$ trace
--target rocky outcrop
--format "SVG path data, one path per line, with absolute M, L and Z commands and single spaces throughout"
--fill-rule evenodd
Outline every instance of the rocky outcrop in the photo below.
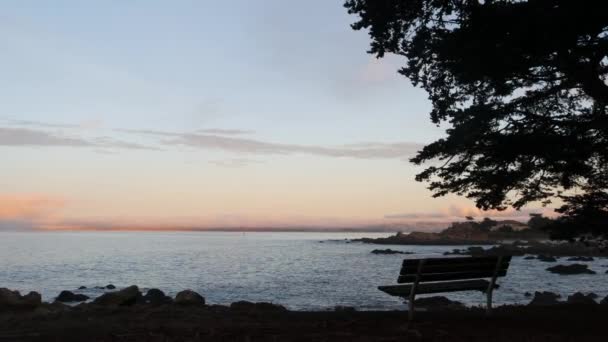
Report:
M 600 304 L 603 305 L 608 305 L 608 296 L 605 297 L 605 298 L 600 301 Z
M 246 301 L 239 301 L 231 304 L 229 309 L 236 311 L 240 311 L 249 312 L 253 311 L 266 312 L 283 312 L 288 310 L 284 306 L 276 304 L 263 302 L 255 303 L 250 302 Z
M 560 295 L 555 293 L 546 291 L 542 292 L 536 292 L 535 291 L 534 296 L 532 300 L 528 305 L 535 306 L 541 306 L 556 305 L 562 303 L 558 300 L 561 296 Z
M 415 254 L 412 252 L 408 252 L 400 251 L 389 249 L 375 249 L 370 252 L 373 254 Z
M 61 291 L 59 295 L 57 296 L 55 300 L 61 302 L 81 302 L 85 301 L 89 299 L 89 297 L 83 294 L 76 294 L 70 291 L 64 290 L 65 291 Z
M 173 301 L 171 297 L 167 296 L 166 296 L 164 292 L 158 289 L 149 289 L 145 295 L 143 297 L 143 302 L 149 304 L 157 305 L 170 303 Z
M 450 309 L 460 309 L 465 307 L 461 302 L 451 300 L 443 296 L 432 296 L 434 297 L 429 297 L 416 299 L 414 303 L 416 307 L 422 307 L 427 308 L 431 310 Z
M 143 302 L 143 297 L 139 289 L 135 284 L 131 286 L 118 291 L 105 293 L 93 301 L 93 304 L 108 306 L 128 306 Z
M 584 294 L 580 292 L 576 292 L 576 293 L 568 297 L 567 302 L 568 304 L 572 304 L 593 305 L 597 304 L 595 300 L 593 299 L 597 297 L 597 295 L 593 293 L 592 293 L 585 295 Z
M 6 288 L 0 288 L 0 310 L 7 309 L 7 310 L 22 309 L 34 309 L 40 306 L 42 302 L 40 293 L 35 292 L 30 292 L 26 295 L 21 295 L 19 291 L 13 291 Z
M 582 264 L 573 264 L 569 265 L 558 265 L 545 269 L 551 272 L 562 275 L 566 275 L 589 274 L 596 274 L 596 272 L 588 268 L 588 265 Z
M 205 298 L 196 292 L 191 290 L 185 290 L 178 293 L 177 294 L 174 300 L 176 304 L 183 305 L 204 305 L 205 303 Z
M 116 286 L 112 284 L 109 284 L 105 286 L 106 289 L 110 289 L 111 290 L 116 289 Z

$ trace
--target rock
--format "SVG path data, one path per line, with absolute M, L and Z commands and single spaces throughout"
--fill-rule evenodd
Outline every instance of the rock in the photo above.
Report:
M 99 297 L 94 300 L 93 303 L 98 305 L 113 306 L 130 306 L 143 301 L 142 295 L 137 286 L 133 285 L 118 291 L 105 293 Z
M 462 303 L 457 301 L 453 301 L 443 296 L 435 296 L 431 297 L 421 298 L 415 300 L 415 306 L 420 307 L 431 309 L 441 309 L 458 308 L 462 308 L 464 307 Z
M 79 290 L 86 289 L 88 288 L 85 286 L 81 286 L 78 288 Z
M 486 252 L 483 247 L 469 247 L 467 250 L 469 254 L 473 256 L 482 255 Z
M 569 265 L 558 265 L 545 269 L 551 272 L 562 275 L 588 274 L 596 274 L 596 272 L 592 270 L 588 269 L 588 265 L 580 264 L 573 264 Z
M 158 289 L 149 289 L 146 294 L 143 298 L 144 302 L 147 303 L 156 305 L 169 303 L 172 302 L 172 298 L 168 296 L 166 296 L 164 292 Z
M 345 312 L 349 313 L 356 312 L 356 308 L 349 306 L 335 306 L 334 309 L 335 312 Z
M 608 305 L 608 296 L 605 297 L 605 298 L 600 301 L 600 304 L 604 305 Z
M 597 304 L 594 299 L 593 294 L 591 294 L 585 295 L 580 292 L 576 292 L 576 293 L 568 297 L 567 302 L 567 303 L 572 304 L 592 305 Z M 597 295 L 594 296 L 597 297 Z
M 116 289 L 116 288 L 113 284 L 109 284 L 105 286 L 105 289 Z
M 74 294 L 73 292 L 69 291 L 61 291 L 61 293 L 56 297 L 56 301 L 63 302 L 80 302 L 85 301 L 90 298 L 89 297 L 85 295 L 81 294 Z
M 525 260 L 529 260 L 536 259 L 536 257 L 534 256 L 528 256 L 524 257 Z
M 246 301 L 239 301 L 231 304 L 230 307 L 231 310 L 249 312 L 254 311 L 275 312 L 279 312 L 288 311 L 285 307 L 275 304 L 263 302 L 258 303 L 254 303 Z
M 199 294 L 191 290 L 185 290 L 178 293 L 175 298 L 175 302 L 176 304 L 185 305 L 204 305 L 205 303 L 205 298 Z
M 370 252 L 373 254 L 413 254 L 413 252 L 408 252 L 398 251 L 390 249 L 374 249 L 374 250 Z
M 544 306 L 560 304 L 560 301 L 558 300 L 561 296 L 558 294 L 551 292 L 546 291 L 542 292 L 540 292 L 536 291 L 532 300 L 528 305 L 535 306 Z
M 36 292 L 31 292 L 26 295 L 22 296 L 18 291 L 13 291 L 6 288 L 0 288 L 0 309 L 34 309 L 41 305 L 41 295 Z
M 584 262 L 594 261 L 594 259 L 593 257 L 581 256 L 576 256 L 578 257 L 573 257 L 566 259 L 569 261 L 586 261 Z
M 539 255 L 538 254 L 537 258 L 539 261 L 548 262 L 555 262 L 558 260 L 554 257 L 552 256 L 542 255 L 543 254 Z
M 526 297 L 530 297 L 533 295 L 529 292 L 525 292 L 524 295 Z

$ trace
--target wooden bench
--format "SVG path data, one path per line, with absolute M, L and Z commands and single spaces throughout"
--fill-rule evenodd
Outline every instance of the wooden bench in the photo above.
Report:
M 425 294 L 476 290 L 485 292 L 487 296 L 487 313 L 491 314 L 492 302 L 492 291 L 499 286 L 495 283 L 497 278 L 505 276 L 512 256 L 486 256 L 480 257 L 431 258 L 425 259 L 404 259 L 397 282 L 402 285 L 380 286 L 379 289 L 391 295 L 408 298 L 408 318 L 413 320 L 415 295 L 420 294 Z M 489 281 L 483 278 L 490 278 Z

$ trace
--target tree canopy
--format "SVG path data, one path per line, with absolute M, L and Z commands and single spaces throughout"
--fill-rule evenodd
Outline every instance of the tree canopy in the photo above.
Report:
M 435 197 L 453 193 L 471 198 L 482 209 L 504 209 L 511 205 L 517 209 L 532 202 L 550 203 L 551 199 L 560 198 L 563 205 L 557 210 L 564 215 L 555 222 L 569 224 L 554 226 L 560 239 L 586 233 L 608 236 L 608 4 L 604 1 L 543 0 L 346 0 L 345 7 L 359 19 L 351 26 L 356 30 L 367 29 L 371 39 L 370 53 L 382 58 L 387 52 L 405 57 L 405 66 L 399 71 L 414 84 L 426 90 L 432 103 L 431 119 L 434 124 L 448 124 L 446 137 L 426 145 L 411 161 L 426 167 L 415 179 L 428 182 Z

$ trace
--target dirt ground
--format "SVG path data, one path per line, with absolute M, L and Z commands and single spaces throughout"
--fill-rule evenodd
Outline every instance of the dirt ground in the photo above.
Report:
M 408 324 L 406 312 L 402 311 L 365 312 L 337 311 L 319 312 L 267 311 L 240 311 L 218 306 L 187 307 L 170 304 L 154 307 L 143 305 L 116 308 L 85 306 L 70 309 L 48 306 L 31 311 L 11 312 L 0 312 L 0 341 L 236 341 L 243 342 L 268 341 L 491 341 L 608 341 L 608 305 L 579 306 L 565 305 L 538 308 L 528 307 L 507 307 L 497 308 L 492 316 L 487 317 L 482 310 L 474 309 L 439 312 L 418 312 L 415 320 Z

